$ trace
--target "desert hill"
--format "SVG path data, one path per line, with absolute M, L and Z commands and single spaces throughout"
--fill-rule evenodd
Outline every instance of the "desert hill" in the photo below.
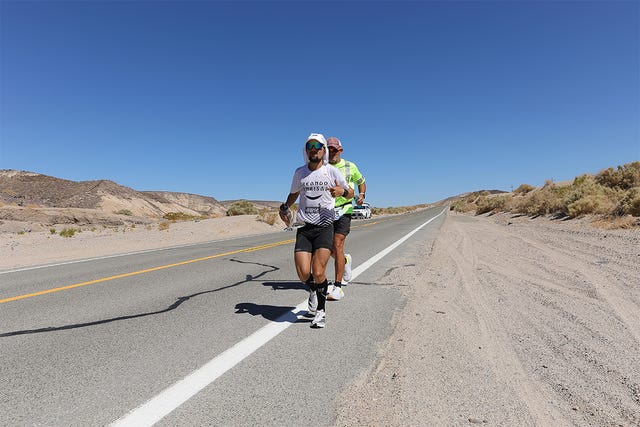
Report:
M 0 220 L 11 221 L 36 221 L 43 225 L 72 223 L 77 224 L 101 224 L 116 225 L 131 222 L 143 223 L 161 219 L 166 213 L 177 212 L 192 216 L 204 216 L 211 217 L 226 215 L 226 208 L 214 198 L 194 194 L 157 191 L 138 191 L 108 180 L 72 181 L 32 172 L 12 170 L 0 170 Z

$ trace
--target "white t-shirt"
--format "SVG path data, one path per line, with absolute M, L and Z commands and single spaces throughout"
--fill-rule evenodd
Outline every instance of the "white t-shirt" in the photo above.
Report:
M 300 192 L 299 208 L 296 220 L 308 223 L 323 226 L 333 223 L 335 216 L 335 200 L 328 189 L 335 186 L 336 183 L 346 189 L 348 185 L 342 174 L 338 169 L 331 165 L 323 165 L 319 169 L 312 171 L 306 165 L 296 169 L 292 181 L 290 193 L 296 193 Z

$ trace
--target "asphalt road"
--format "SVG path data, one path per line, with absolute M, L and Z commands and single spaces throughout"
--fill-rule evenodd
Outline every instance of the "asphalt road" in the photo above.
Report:
M 197 425 L 257 425 L 332 424 L 340 390 L 373 367 L 380 349 L 391 332 L 391 317 L 405 304 L 399 292 L 384 279 L 389 270 L 403 265 L 403 254 L 416 249 L 418 242 L 434 238 L 443 220 L 442 207 L 409 214 L 353 222 L 346 249 L 353 255 L 356 276 L 346 289 L 344 300 L 328 303 L 326 329 L 309 329 L 310 319 L 304 316 L 308 291 L 297 281 L 292 258 L 294 232 L 284 232 L 32 269 L 0 273 L 0 425 L 35 425 L 78 426 L 120 424 Z M 382 252 L 394 244 L 398 245 L 383 256 Z M 414 231 L 402 244 L 395 243 Z

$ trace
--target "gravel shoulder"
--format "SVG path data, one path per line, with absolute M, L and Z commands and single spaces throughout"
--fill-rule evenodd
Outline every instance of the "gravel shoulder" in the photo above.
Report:
M 396 316 L 395 328 L 377 365 L 338 396 L 339 414 L 335 424 L 341 426 L 385 425 L 396 426 L 485 424 L 490 425 L 620 425 L 625 426 L 640 425 L 640 232 L 636 230 L 600 230 L 589 226 L 583 221 L 563 222 L 498 215 L 491 217 L 474 217 L 450 212 L 431 248 L 425 246 L 404 268 L 393 270 L 391 280 L 407 298 L 407 304 Z

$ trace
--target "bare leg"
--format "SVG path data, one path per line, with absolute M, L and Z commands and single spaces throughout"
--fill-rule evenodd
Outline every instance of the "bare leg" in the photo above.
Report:
M 311 274 L 311 270 L 312 254 L 308 252 L 294 252 L 294 258 L 296 269 L 296 271 L 301 282 L 305 283 Z
M 312 269 L 314 273 L 314 278 L 316 283 L 323 283 L 326 279 L 326 266 L 330 257 L 331 251 L 324 248 L 320 248 L 315 251 L 313 257 L 311 261 L 312 265 Z
M 344 251 L 344 246 L 346 238 L 346 235 L 335 233 L 333 241 L 333 247 L 331 255 L 335 258 L 334 264 L 335 270 L 335 282 L 341 284 L 344 273 L 345 268 Z

